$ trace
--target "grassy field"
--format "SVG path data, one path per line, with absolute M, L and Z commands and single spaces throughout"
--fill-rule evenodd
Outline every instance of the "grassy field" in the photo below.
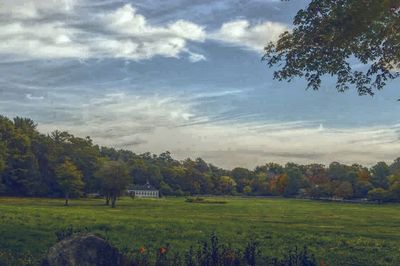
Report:
M 152 199 L 135 199 L 125 198 L 119 201 L 116 209 L 107 208 L 100 199 L 72 200 L 70 207 L 63 207 L 63 200 L 16 198 L 0 198 L 0 256 L 28 254 L 39 260 L 56 241 L 55 231 L 71 225 L 75 228 L 88 228 L 105 236 L 115 245 L 125 251 L 136 250 L 142 245 L 152 250 L 169 243 L 174 251 L 184 251 L 191 245 L 197 245 L 198 241 L 207 239 L 214 230 L 222 241 L 235 247 L 243 247 L 251 236 L 260 242 L 264 253 L 277 256 L 290 247 L 307 245 L 320 261 L 322 259 L 330 265 L 400 265 L 400 205 L 369 205 L 336 203 L 289 199 L 250 199 L 228 198 L 226 204 L 205 204 L 187 203 L 184 198 Z

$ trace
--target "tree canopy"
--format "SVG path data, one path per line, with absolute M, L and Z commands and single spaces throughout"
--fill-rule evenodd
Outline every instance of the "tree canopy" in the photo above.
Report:
M 128 185 L 129 185 L 130 181 L 128 168 L 125 163 L 118 161 L 105 161 L 96 174 L 100 177 L 101 181 L 102 192 L 106 195 L 106 205 L 109 205 L 109 201 L 111 200 L 111 207 L 115 209 L 117 197 L 121 195 Z
M 55 170 L 57 180 L 61 190 L 64 194 L 65 198 L 65 205 L 68 206 L 69 197 L 72 193 L 72 195 L 79 195 L 81 192 L 82 187 L 83 189 L 84 184 L 82 180 L 82 174 L 72 161 L 66 158 L 65 162 L 57 166 Z
M 336 89 L 343 92 L 354 85 L 360 95 L 373 95 L 375 91 L 383 88 L 389 81 L 400 76 L 400 0 L 312 0 L 306 9 L 301 9 L 293 19 L 294 28 L 290 31 L 284 32 L 276 43 L 271 43 L 266 46 L 263 58 L 270 67 L 279 67 L 274 73 L 274 79 L 291 81 L 294 77 L 304 77 L 308 83 L 308 87 L 318 91 L 321 85 L 321 78 L 326 75 L 336 76 Z
M 66 199 L 93 194 L 104 196 L 110 205 L 115 206 L 118 196 L 122 195 L 128 186 L 135 184 L 143 185 L 147 181 L 153 186 L 159 189 L 162 195 L 174 195 L 178 196 L 207 194 L 220 195 L 239 195 L 301 197 L 322 198 L 326 197 L 341 198 L 369 198 L 378 201 L 400 201 L 400 157 L 391 163 L 379 162 L 369 168 L 358 164 L 349 165 L 333 162 L 327 166 L 320 164 L 309 164 L 303 165 L 290 162 L 284 165 L 273 163 L 266 163 L 251 169 L 237 167 L 231 170 L 223 169 L 207 162 L 201 158 L 180 160 L 174 159 L 168 151 L 158 155 L 149 153 L 137 154 L 132 151 L 98 146 L 88 137 L 81 138 L 64 131 L 55 131 L 48 135 L 41 134 L 36 128 L 36 124 L 30 119 L 19 118 L 12 120 L 0 115 L 0 195 L 19 196 L 61 197 Z

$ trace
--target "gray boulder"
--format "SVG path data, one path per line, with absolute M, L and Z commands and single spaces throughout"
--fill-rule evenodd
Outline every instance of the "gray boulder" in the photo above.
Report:
M 79 234 L 63 240 L 59 242 L 49 250 L 44 265 L 51 266 L 108 266 L 112 265 L 118 266 L 122 265 L 122 255 L 116 248 L 112 246 L 103 239 L 93 234 Z

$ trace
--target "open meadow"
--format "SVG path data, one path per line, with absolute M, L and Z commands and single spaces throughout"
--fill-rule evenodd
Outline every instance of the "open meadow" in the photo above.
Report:
M 17 256 L 30 254 L 34 261 L 40 261 L 48 248 L 56 242 L 55 232 L 71 225 L 78 229 L 86 228 L 90 231 L 100 233 L 125 252 L 136 251 L 143 245 L 150 251 L 169 244 L 173 251 L 185 251 L 192 245 L 196 246 L 199 241 L 208 239 L 214 230 L 222 242 L 235 247 L 243 247 L 252 236 L 259 243 L 264 253 L 278 256 L 291 247 L 307 245 L 316 256 L 318 261 L 324 260 L 326 265 L 372 265 L 400 265 L 400 205 L 349 204 L 291 199 L 259 199 L 225 198 L 226 204 L 187 203 L 184 198 L 150 199 L 138 199 L 124 198 L 119 201 L 116 209 L 106 208 L 102 199 L 90 199 L 72 200 L 69 207 L 63 207 L 63 200 L 50 199 L 16 198 L 0 198 L 0 256 Z

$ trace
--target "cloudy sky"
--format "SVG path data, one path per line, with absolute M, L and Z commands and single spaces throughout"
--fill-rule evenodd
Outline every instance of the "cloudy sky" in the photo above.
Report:
M 252 167 L 271 161 L 282 163 L 289 161 L 301 163 L 338 161 L 346 163 L 360 162 L 367 165 L 380 160 L 390 161 L 400 155 L 400 129 L 398 80 L 394 82 L 373 97 L 368 96 L 358 97 L 354 91 L 336 93 L 332 80 L 326 78 L 320 91 L 306 91 L 304 81 L 299 80 L 289 83 L 272 80 L 272 71 L 260 60 L 264 44 L 277 38 L 282 31 L 291 28 L 291 19 L 297 10 L 307 5 L 307 1 L 253 0 L 171 0 L 165 1 L 143 0 L 132 1 L 124 0 L 0 0 L 0 113 L 9 117 L 20 116 L 30 117 L 39 123 L 39 129 L 45 133 L 57 129 L 67 130 L 79 136 L 90 135 L 98 144 L 133 150 L 138 153 L 147 152 L 159 153 L 168 150 L 178 159 L 201 157 L 219 166 L 229 168 L 236 166 Z

